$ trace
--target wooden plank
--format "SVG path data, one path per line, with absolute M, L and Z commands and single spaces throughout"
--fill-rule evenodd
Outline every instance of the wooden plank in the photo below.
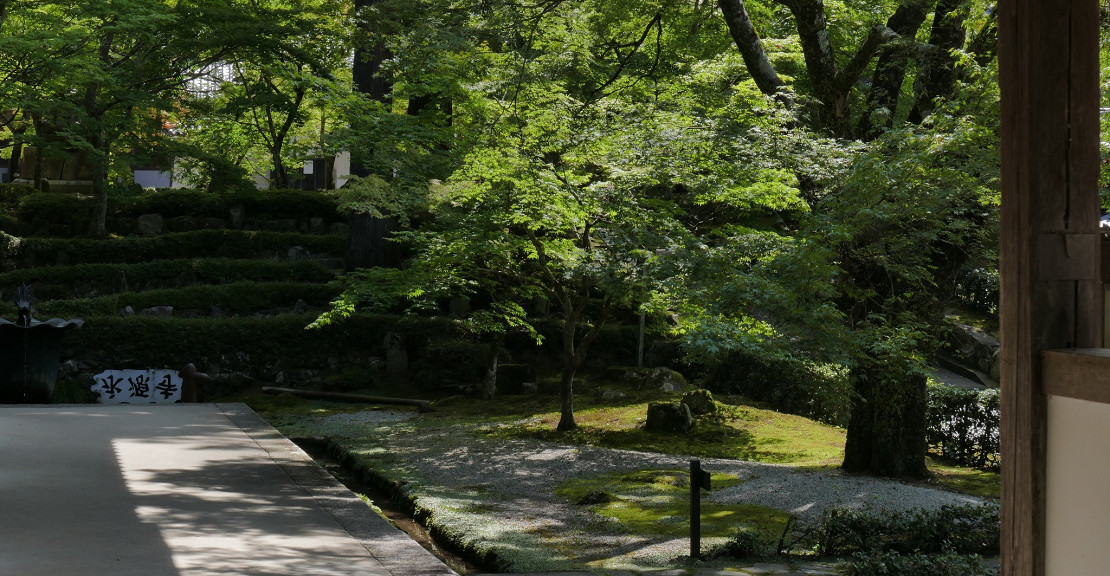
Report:
M 1097 106 L 1098 6 L 1096 0 L 1000 0 L 998 7 L 999 29 L 999 74 L 1002 99 L 1002 221 L 1001 262 L 1002 294 L 1000 308 L 1002 355 L 1002 576 L 1044 576 L 1047 398 L 1042 387 L 1041 350 L 1101 346 L 1101 289 L 1097 246 L 1086 245 L 1097 238 Z M 1055 262 L 1061 253 L 1068 257 L 1066 262 Z
M 1110 404 L 1110 350 L 1099 348 L 1083 349 L 1047 350 L 1042 353 L 1042 375 L 1045 394 Z

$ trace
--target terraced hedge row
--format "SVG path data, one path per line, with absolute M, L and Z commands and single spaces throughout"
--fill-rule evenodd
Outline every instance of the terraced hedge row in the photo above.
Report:
M 160 306 L 173 306 L 175 315 L 210 316 L 215 306 L 222 315 L 233 316 L 275 311 L 286 312 L 293 310 L 299 299 L 310 308 L 320 310 L 339 295 L 339 285 L 281 282 L 271 283 L 244 281 L 223 285 L 197 285 L 181 288 L 117 294 L 94 298 L 61 299 L 39 302 L 35 307 L 35 316 L 40 319 L 52 317 L 73 318 L 86 318 L 117 315 L 128 305 L 137 313 L 144 309 Z M 4 303 L 3 315 L 15 315 L 15 305 Z
M 251 280 L 261 282 L 294 282 L 325 283 L 335 279 L 335 273 L 318 261 L 310 260 L 285 261 L 246 259 L 214 258 L 210 259 L 194 258 L 131 263 L 101 263 L 64 266 L 48 266 L 20 269 L 0 274 L 0 293 L 10 294 L 21 284 L 31 285 L 38 300 L 85 297 L 93 293 L 104 295 L 127 291 L 173 288 L 196 284 L 217 284 Z
M 341 236 L 234 230 L 199 230 L 158 236 L 97 239 L 71 238 L 25 238 L 15 257 L 29 267 L 99 263 L 137 263 L 160 259 L 219 258 L 287 258 L 290 249 L 299 245 L 313 254 L 340 257 L 346 252 L 347 239 Z

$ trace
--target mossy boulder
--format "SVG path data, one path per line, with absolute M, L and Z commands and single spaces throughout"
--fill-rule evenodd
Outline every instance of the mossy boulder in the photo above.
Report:
M 696 389 L 683 394 L 681 401 L 682 404 L 687 406 L 694 416 L 699 416 L 716 412 L 717 406 L 710 392 L 704 389 Z
M 682 403 L 651 403 L 648 407 L 645 426 L 648 430 L 664 432 L 676 432 L 681 433 L 689 431 L 694 426 L 694 419 L 689 407 Z

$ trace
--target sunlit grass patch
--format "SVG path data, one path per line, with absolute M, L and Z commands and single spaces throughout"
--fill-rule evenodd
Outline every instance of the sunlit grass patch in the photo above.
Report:
M 610 473 L 588 478 L 577 478 L 566 481 L 556 489 L 556 495 L 574 503 L 588 501 L 591 496 L 600 501 L 588 505 L 592 511 L 618 524 L 630 534 L 651 535 L 677 538 L 689 535 L 690 512 L 689 505 L 689 472 L 680 470 L 638 470 L 640 471 Z M 754 530 L 771 537 L 777 537 L 783 530 L 789 517 L 788 513 L 764 506 L 745 504 L 720 504 L 703 501 L 701 519 L 702 535 L 706 537 L 728 537 L 739 528 Z M 711 482 L 715 490 L 737 485 L 741 482 L 735 475 L 713 474 Z
M 672 454 L 739 459 L 750 461 L 804 465 L 823 465 L 837 463 L 843 458 L 844 430 L 804 418 L 748 406 L 736 407 L 723 405 L 721 415 L 701 418 L 689 433 L 657 433 L 643 428 L 648 402 L 617 406 L 600 406 L 576 411 L 577 430 L 569 432 L 554 431 L 559 418 L 558 412 L 548 412 L 523 419 L 511 426 L 499 429 L 498 433 L 509 437 L 532 438 L 602 447 Z
M 942 459 L 932 457 L 927 459 L 928 468 L 933 475 L 933 482 L 949 490 L 983 498 L 1000 498 L 1001 482 L 1001 476 L 999 472 L 964 467 L 953 465 Z

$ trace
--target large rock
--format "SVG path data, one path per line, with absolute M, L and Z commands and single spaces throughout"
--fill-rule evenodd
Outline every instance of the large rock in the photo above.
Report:
M 681 392 L 686 384 L 685 378 L 679 373 L 668 368 L 637 368 L 629 369 L 625 374 L 623 379 L 635 384 L 640 390 L 657 390 L 667 392 Z
M 687 432 L 693 427 L 694 419 L 689 407 L 682 403 L 651 403 L 648 407 L 645 427 L 649 430 L 668 432 Z
M 145 235 L 157 235 L 162 233 L 164 228 L 163 218 L 161 214 L 146 214 L 138 217 L 136 221 L 136 229 L 138 233 Z
M 998 340 L 976 327 L 954 323 L 949 331 L 948 342 L 948 349 L 953 358 L 960 363 L 966 366 L 989 374 L 991 370 L 992 358 L 1000 346 Z
M 684 393 L 680 402 L 684 405 L 687 406 L 693 415 L 699 416 L 716 412 L 717 408 L 716 404 L 710 392 L 704 389 L 697 389 Z

